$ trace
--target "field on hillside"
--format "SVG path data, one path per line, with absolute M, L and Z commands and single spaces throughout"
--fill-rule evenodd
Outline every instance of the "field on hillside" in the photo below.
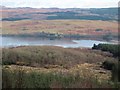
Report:
M 117 22 L 113 21 L 100 21 L 84 20 L 44 20 L 40 21 L 34 20 L 22 20 L 20 21 L 3 21 L 2 23 L 2 27 L 1 26 L 0 28 L 2 28 L 2 33 L 3 35 L 6 34 L 16 34 L 14 35 L 23 34 L 32 34 L 42 32 L 52 33 L 67 34 L 72 34 L 89 35 L 103 35 L 108 34 L 117 35 L 118 31 L 118 26 Z
M 22 20 L 26 19 L 33 20 L 49 20 L 64 19 L 68 19 L 85 20 L 117 20 L 118 18 L 118 9 L 117 7 L 113 8 L 91 8 L 89 9 L 85 8 L 87 9 L 77 8 L 34 8 L 26 7 L 20 8 L 22 7 L 18 8 L 14 8 L 2 7 L 1 6 L 2 10 L 0 10 L 1 13 L 2 11 L 2 20 L 5 21 L 11 21 Z

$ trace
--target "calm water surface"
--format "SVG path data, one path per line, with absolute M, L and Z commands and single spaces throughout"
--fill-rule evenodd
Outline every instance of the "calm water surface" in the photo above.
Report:
M 60 46 L 65 48 L 72 47 L 70 48 L 85 47 L 90 48 L 94 45 L 93 44 L 105 43 L 109 43 L 110 45 L 110 42 L 101 41 L 91 40 L 70 40 L 66 39 L 54 40 L 46 39 L 38 38 L 28 37 L 30 38 L 26 37 L 28 38 L 18 37 L 0 37 L 0 47 L 9 47 L 24 46 Z

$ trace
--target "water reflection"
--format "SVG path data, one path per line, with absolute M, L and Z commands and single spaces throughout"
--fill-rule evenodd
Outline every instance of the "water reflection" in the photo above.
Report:
M 0 46 L 3 47 L 9 47 L 24 46 L 46 46 L 44 45 L 51 46 L 60 46 L 65 48 L 72 47 L 70 48 L 82 47 L 86 47 L 90 48 L 94 45 L 93 44 L 105 43 L 109 43 L 111 42 L 107 42 L 92 40 L 75 40 L 65 39 L 61 39 L 57 40 L 59 39 L 53 40 L 40 38 L 26 37 L 28 38 L 18 37 L 0 37 L 0 43 L 1 41 Z

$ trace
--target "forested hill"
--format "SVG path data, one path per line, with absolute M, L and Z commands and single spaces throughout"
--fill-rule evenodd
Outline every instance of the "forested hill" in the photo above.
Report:
M 65 9 L 61 8 L 32 8 L 28 7 L 20 8 L 12 8 L 2 7 L 2 10 L 0 12 L 2 12 L 2 17 L 1 17 L 3 21 L 14 21 L 27 19 L 32 20 L 49 20 L 64 19 L 71 19 L 86 20 L 117 20 L 118 18 L 118 8 L 92 8 L 88 9 L 76 8 L 63 8 Z

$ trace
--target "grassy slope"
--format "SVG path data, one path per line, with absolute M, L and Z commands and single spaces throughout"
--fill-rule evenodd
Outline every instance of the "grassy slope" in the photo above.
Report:
M 3 64 L 16 64 L 32 66 L 45 67 L 47 65 L 57 65 L 63 67 L 69 68 L 75 65 L 83 63 L 95 63 L 102 62 L 109 59 L 114 60 L 114 58 L 110 57 L 109 58 L 110 54 L 106 53 L 103 53 L 99 51 L 94 51 L 85 49 L 81 49 L 77 48 L 78 49 L 66 48 L 65 50 L 65 48 L 50 46 L 52 47 L 48 46 L 35 46 L 35 47 L 30 46 L 28 47 L 21 47 L 8 49 L 4 49 L 2 50 Z
M 37 68 L 25 66 L 7 65 L 3 67 L 3 75 L 4 73 L 3 79 L 4 87 L 8 87 L 6 86 L 10 85 L 9 87 L 19 87 L 26 88 L 24 87 L 33 88 L 47 88 L 66 88 L 66 87 L 73 88 L 92 88 L 107 87 L 112 87 L 112 84 L 108 83 L 108 82 L 111 78 L 111 73 L 110 71 L 106 71 L 103 69 L 99 68 L 99 65 L 92 64 L 88 64 L 87 63 L 83 64 L 77 65 L 69 69 L 60 68 L 56 67 L 47 69 L 48 68 Z M 20 81 L 20 79 L 22 76 L 22 81 Z M 11 81 L 14 84 L 12 85 L 11 86 Z M 7 81 L 6 83 L 6 77 L 7 79 L 8 77 Z M 10 76 L 5 76 L 8 75 Z M 19 84 L 20 83 L 22 84 Z
M 61 87 L 73 87 L 71 88 L 82 87 L 84 88 L 89 87 L 87 88 L 96 87 L 113 87 L 111 81 L 110 83 L 111 75 L 110 71 L 107 71 L 101 68 L 100 69 L 101 62 L 105 61 L 106 60 L 117 60 L 114 58 L 112 58 L 111 54 L 99 51 L 93 50 L 88 49 L 72 48 L 65 49 L 60 47 L 40 46 L 36 47 L 22 47 L 7 49 L 3 49 L 2 53 L 3 57 L 3 64 L 7 64 L 5 65 L 3 65 L 3 69 L 4 77 L 3 76 L 4 82 L 4 87 L 34 87 L 32 88 L 39 87 L 46 87 L 50 88 L 57 87 L 63 88 Z M 23 77 L 22 78 L 22 79 L 19 78 Z M 31 83 L 30 81 L 31 79 Z M 12 85 L 11 83 L 12 81 Z
M 117 34 L 118 31 L 117 22 L 107 21 L 100 21 L 84 20 L 49 20 L 51 21 L 47 20 L 38 21 L 28 20 L 23 20 L 21 21 L 3 21 L 2 23 L 2 27 L 1 26 L 0 28 L 2 28 L 2 35 L 3 34 L 25 34 L 23 33 L 31 34 L 37 32 L 37 33 L 40 32 L 44 31 L 45 32 L 55 33 L 68 34 L 74 34 L 91 35 L 100 35 L 104 34 L 109 33 Z M 102 31 L 96 31 L 96 29 L 102 29 Z

